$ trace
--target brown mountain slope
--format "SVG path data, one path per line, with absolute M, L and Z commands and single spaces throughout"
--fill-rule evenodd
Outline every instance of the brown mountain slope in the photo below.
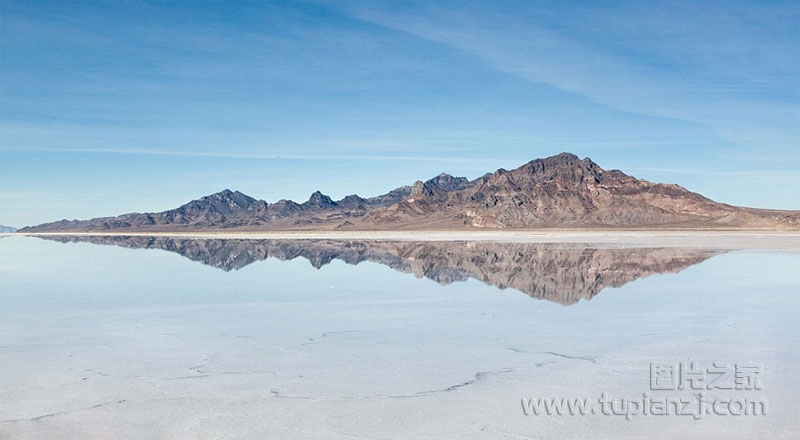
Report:
M 576 156 L 564 153 L 550 158 L 534 160 L 512 171 L 501 170 L 475 180 L 466 188 L 450 191 L 441 191 L 420 182 L 416 183 L 409 198 L 386 209 L 368 214 L 362 221 L 366 224 L 402 226 L 407 224 L 412 225 L 423 219 L 435 228 L 446 225 L 482 228 L 591 227 L 681 227 L 788 227 L 797 226 L 800 215 L 796 212 L 767 211 L 741 208 L 716 202 L 676 185 L 656 184 L 629 176 L 617 170 L 605 171 L 589 159 L 580 160 Z
M 305 203 L 282 200 L 271 204 L 228 190 L 195 200 L 175 209 L 158 213 L 133 214 L 79 221 L 62 221 L 24 228 L 20 232 L 66 232 L 141 231 L 162 232 L 196 230 L 330 230 L 429 229 L 436 230 L 490 228 L 501 229 L 562 228 L 757 228 L 790 229 L 800 228 L 800 212 L 742 208 L 716 202 L 677 185 L 653 183 L 629 176 L 617 170 L 606 171 L 588 158 L 581 159 L 567 152 L 556 156 L 532 161 L 511 171 L 501 169 L 471 181 L 443 174 L 424 182 L 419 181 L 410 187 L 402 187 L 383 195 L 366 199 L 352 194 L 337 202 L 317 190 Z

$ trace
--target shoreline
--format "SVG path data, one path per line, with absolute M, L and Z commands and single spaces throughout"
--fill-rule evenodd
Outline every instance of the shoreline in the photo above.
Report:
M 73 232 L 5 233 L 0 236 L 51 237 L 57 236 L 74 237 L 156 237 L 186 239 L 272 240 L 346 240 L 387 241 L 472 241 L 518 243 L 556 243 L 629 247 L 694 247 L 728 249 L 781 250 L 800 251 L 800 231 L 750 230 L 550 230 L 501 231 L 323 231 L 229 232 L 225 231 L 187 232 Z

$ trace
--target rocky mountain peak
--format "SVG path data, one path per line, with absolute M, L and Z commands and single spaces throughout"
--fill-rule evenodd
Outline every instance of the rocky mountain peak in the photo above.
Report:
M 367 200 L 355 194 L 353 194 L 345 197 L 337 202 L 339 206 L 348 209 L 363 209 Z
M 603 169 L 589 158 L 581 159 L 574 154 L 565 152 L 554 156 L 538 159 L 531 161 L 519 168 L 510 172 L 516 174 L 524 173 L 525 174 L 538 176 L 546 180 L 558 180 L 567 183 L 577 183 L 589 180 L 593 180 L 598 182 L 602 179 Z M 501 174 L 499 170 L 497 174 Z
M 564 152 L 557 155 L 544 158 L 535 159 L 520 167 L 528 170 L 532 172 L 539 172 L 539 173 L 558 168 L 582 166 L 583 165 L 581 159 L 577 156 L 571 153 Z
M 182 207 L 194 210 L 198 210 L 213 209 L 219 212 L 227 213 L 235 211 L 247 210 L 259 201 L 238 191 L 232 191 L 226 188 L 225 190 L 206 196 L 188 203 Z
M 328 196 L 318 191 L 313 192 L 307 201 L 300 205 L 304 209 L 327 209 L 334 208 L 339 205 L 335 202 Z
M 446 173 L 442 173 L 437 176 L 428 180 L 424 183 L 428 188 L 437 189 L 444 191 L 452 191 L 465 188 L 469 184 L 469 180 L 464 177 L 455 177 Z

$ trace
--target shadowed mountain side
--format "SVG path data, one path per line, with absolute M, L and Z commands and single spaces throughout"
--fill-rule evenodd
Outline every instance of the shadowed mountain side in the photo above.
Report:
M 607 287 L 619 287 L 634 280 L 654 274 L 678 272 L 725 251 L 704 249 L 662 248 L 585 248 L 574 245 L 476 242 L 416 242 L 329 240 L 262 240 L 186 239 L 166 237 L 78 236 L 44 236 L 40 238 L 62 242 L 85 242 L 134 248 L 160 249 L 177 253 L 189 259 L 227 271 L 239 269 L 251 263 L 272 257 L 281 260 L 291 260 L 302 256 L 318 269 L 336 259 L 355 265 L 365 261 L 381 264 L 396 270 L 433 280 L 443 285 L 474 279 L 501 289 L 513 288 L 533 297 L 567 305 L 591 298 Z

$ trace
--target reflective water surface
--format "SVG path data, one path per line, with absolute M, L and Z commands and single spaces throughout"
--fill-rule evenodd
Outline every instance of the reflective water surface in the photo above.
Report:
M 140 249 L 159 249 L 174 252 L 192 260 L 227 271 L 240 269 L 257 261 L 273 258 L 284 261 L 304 257 L 317 270 L 337 259 L 353 266 L 363 262 L 377 263 L 401 272 L 412 273 L 418 278 L 424 277 L 445 285 L 474 278 L 501 289 L 511 287 L 532 297 L 568 304 L 592 297 L 606 287 L 619 287 L 638 278 L 661 273 L 675 273 L 724 251 L 714 249 L 678 248 L 597 248 L 571 244 L 547 244 L 449 241 L 438 242 L 328 240 L 258 240 L 192 239 L 163 237 L 141 237 L 99 236 L 95 237 L 56 236 L 45 238 L 61 242 L 86 242 Z
M 51 237 L 47 240 L 13 237 L 0 241 L 0 438 L 617 438 L 621 436 L 736 438 L 793 438 L 799 430 L 800 348 L 795 336 L 800 302 L 800 253 L 666 247 L 623 248 L 597 245 L 319 240 L 197 240 L 161 237 Z M 702 391 L 707 401 L 720 397 L 767 402 L 767 415 L 551 415 L 526 415 L 521 401 L 533 397 L 576 398 L 641 398 L 643 394 L 671 397 L 695 396 Z M 703 368 L 715 365 L 758 365 L 760 389 L 717 388 L 652 390 L 651 367 L 693 361 Z

